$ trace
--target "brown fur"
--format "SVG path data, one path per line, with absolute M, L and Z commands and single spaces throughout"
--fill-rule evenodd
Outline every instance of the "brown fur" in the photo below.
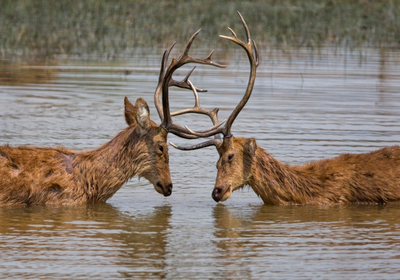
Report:
M 62 148 L 44 148 L 24 146 L 20 147 L 0 146 L 0 205 L 61 204 L 71 205 L 92 202 L 104 202 L 116 193 L 126 181 L 136 175 L 144 177 L 153 183 L 155 189 L 166 196 L 171 194 L 172 188 L 168 162 L 167 132 L 149 119 L 149 113 L 147 103 L 139 97 L 134 107 L 125 97 L 125 119 L 129 126 L 110 141 L 97 149 L 92 151 L 82 152 L 75 152 Z
M 249 184 L 265 204 L 279 205 L 298 204 L 341 204 L 352 203 L 381 204 L 400 201 L 400 146 L 386 147 L 373 152 L 361 154 L 344 154 L 337 157 L 313 162 L 300 166 L 291 166 L 281 163 L 256 144 L 256 140 L 252 139 L 230 137 L 225 139 L 217 148 L 220 156 L 217 166 L 218 174 L 212 197 L 217 201 L 223 201 L 229 198 L 233 191 Z

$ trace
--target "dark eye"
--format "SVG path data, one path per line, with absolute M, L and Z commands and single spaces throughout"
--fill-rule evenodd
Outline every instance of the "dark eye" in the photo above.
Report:
M 158 147 L 161 152 L 165 151 L 164 150 L 163 146 L 159 145 L 159 147 Z
M 228 161 L 231 161 L 233 159 L 234 155 L 233 154 L 229 154 L 228 157 Z

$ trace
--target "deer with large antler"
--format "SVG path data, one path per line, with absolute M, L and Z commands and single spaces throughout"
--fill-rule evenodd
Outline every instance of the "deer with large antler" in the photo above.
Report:
M 400 146 L 386 147 L 373 152 L 362 154 L 344 154 L 334 158 L 312 162 L 299 166 L 290 166 L 275 159 L 257 144 L 254 138 L 233 137 L 231 133 L 231 127 L 235 119 L 250 97 L 252 92 L 256 76 L 256 70 L 259 62 L 256 44 L 251 40 L 248 27 L 239 13 L 247 35 L 247 42 L 242 42 L 230 28 L 233 37 L 220 36 L 239 45 L 245 50 L 250 62 L 250 76 L 246 91 L 242 99 L 228 119 L 225 126 L 216 126 L 218 119 L 215 115 L 212 119 L 215 126 L 205 131 L 196 131 L 190 130 L 193 136 L 206 137 L 223 134 L 223 139 L 217 138 L 189 147 L 172 145 L 181 150 L 192 150 L 214 145 L 220 156 L 217 165 L 218 172 L 212 196 L 216 202 L 228 200 L 233 191 L 249 185 L 262 200 L 266 204 L 278 205 L 299 204 L 334 204 L 355 203 L 380 204 L 400 201 Z
M 138 98 L 134 106 L 125 96 L 125 119 L 128 127 L 114 137 L 111 141 L 92 151 L 76 152 L 62 148 L 42 148 L 30 146 L 12 147 L 8 145 L 0 146 L 0 206 L 43 204 L 57 204 L 68 205 L 92 202 L 104 202 L 116 193 L 122 185 L 135 175 L 146 178 L 153 184 L 156 191 L 166 196 L 171 195 L 172 189 L 169 166 L 168 149 L 166 142 L 168 132 L 190 139 L 199 137 L 193 135 L 185 128 L 173 123 L 171 115 L 190 113 L 192 109 L 171 113 L 169 107 L 169 87 L 174 86 L 189 89 L 193 87 L 188 79 L 193 70 L 180 83 L 172 78 L 173 72 L 186 63 L 197 63 L 221 67 L 226 67 L 211 60 L 212 53 L 204 59 L 195 58 L 188 55 L 189 50 L 200 29 L 192 37 L 186 47 L 185 51 L 166 68 L 169 55 L 174 45 L 164 52 L 158 83 L 154 97 L 157 111 L 162 121 L 160 126 L 150 120 L 150 113 L 149 108 L 145 100 Z

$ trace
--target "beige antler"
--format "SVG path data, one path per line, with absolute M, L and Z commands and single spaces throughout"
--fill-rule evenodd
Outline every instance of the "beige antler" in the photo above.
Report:
M 219 123 L 217 113 L 218 115 L 219 108 L 215 108 L 214 110 L 207 110 L 200 107 L 199 99 L 196 88 L 192 84 L 188 79 L 188 84 L 189 84 L 195 96 L 195 104 L 193 108 L 183 110 L 172 113 L 171 116 L 181 115 L 187 113 L 196 113 L 203 114 L 209 116 L 213 123 L 214 127 L 218 127 L 222 125 L 225 121 Z M 188 147 L 183 146 L 179 146 L 171 142 L 169 142 L 172 146 L 178 149 L 183 150 L 193 150 L 198 149 L 209 146 L 216 145 L 222 141 L 220 135 L 215 135 L 213 140 L 211 140 L 195 145 Z M 185 126 L 187 130 L 188 130 L 192 133 L 193 131 L 189 129 L 189 128 Z
M 234 121 L 240 112 L 246 104 L 250 97 L 253 89 L 256 76 L 256 70 L 259 64 L 259 59 L 257 47 L 255 41 L 251 39 L 250 34 L 248 27 L 243 18 L 241 14 L 238 12 L 240 18 L 245 29 L 247 39 L 246 43 L 240 40 L 232 29 L 228 28 L 232 34 L 232 37 L 220 35 L 221 38 L 229 40 L 237 44 L 243 48 L 247 53 L 250 64 L 250 74 L 247 88 L 244 95 L 242 99 L 233 111 L 226 122 L 224 126 L 218 123 L 218 119 L 215 120 L 212 118 L 214 126 L 208 130 L 202 131 L 194 131 L 186 127 L 187 131 L 189 131 L 192 135 L 203 138 L 215 135 L 223 134 L 224 138 L 232 136 L 231 131 L 231 127 Z M 198 149 L 209 146 L 213 145 L 217 145 L 222 141 L 218 138 L 188 147 L 177 146 L 177 145 L 171 143 L 174 147 L 183 150 L 191 150 Z
M 192 43 L 200 31 L 199 30 L 193 34 L 186 46 L 185 51 L 176 58 L 173 58 L 170 64 L 165 71 L 165 67 L 170 53 L 175 44 L 175 42 L 168 50 L 164 51 L 161 67 L 158 86 L 157 86 L 154 97 L 157 110 L 162 122 L 160 126 L 172 133 L 183 138 L 194 139 L 200 137 L 193 134 L 187 129 L 173 123 L 172 118 L 173 115 L 179 115 L 189 113 L 196 113 L 208 115 L 212 118 L 212 113 L 200 107 L 197 92 L 204 92 L 207 90 L 197 89 L 190 83 L 189 78 L 194 69 L 194 68 L 189 72 L 183 80 L 179 82 L 173 79 L 172 78 L 173 73 L 179 68 L 188 63 L 196 63 L 210 65 L 222 68 L 227 66 L 212 61 L 211 56 L 212 58 L 213 50 L 206 58 L 202 59 L 189 56 L 189 51 Z M 195 105 L 192 109 L 183 110 L 171 114 L 169 106 L 169 87 L 176 86 L 181 88 L 192 89 L 195 96 Z M 160 101 L 160 95 L 162 95 L 162 104 Z

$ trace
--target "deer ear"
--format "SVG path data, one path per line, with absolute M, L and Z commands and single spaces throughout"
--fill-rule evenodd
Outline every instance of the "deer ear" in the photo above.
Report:
M 142 128 L 147 129 L 151 126 L 150 123 L 150 111 L 148 106 L 146 102 L 143 98 L 138 98 L 135 105 L 136 109 L 136 120 L 137 122 Z
M 257 146 L 256 141 L 254 138 L 250 138 L 249 140 L 248 138 L 245 144 L 245 148 L 248 153 L 249 154 L 254 157 L 255 155 L 256 150 Z
M 136 117 L 135 119 L 136 113 L 136 109 L 134 105 L 129 101 L 127 97 L 125 97 L 124 100 L 124 104 L 125 108 L 124 112 L 126 123 L 129 125 L 134 124 L 136 121 Z

